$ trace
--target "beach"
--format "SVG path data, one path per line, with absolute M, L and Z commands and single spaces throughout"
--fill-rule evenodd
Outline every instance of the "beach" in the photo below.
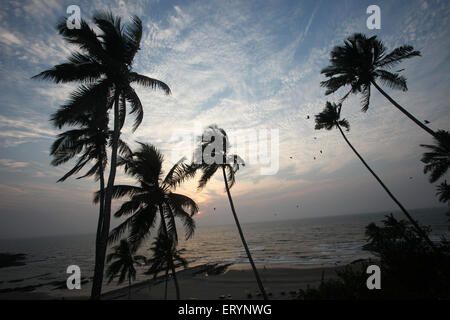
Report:
M 224 299 L 247 300 L 255 300 L 262 299 L 257 286 L 254 275 L 251 269 L 235 268 L 231 267 L 221 274 L 208 274 L 200 270 L 205 266 L 201 266 L 177 272 L 182 300 L 219 300 Z M 257 268 L 270 299 L 293 299 L 298 290 L 319 285 L 322 278 L 327 279 L 336 278 L 336 271 L 344 266 L 326 267 L 315 266 L 302 268 L 285 266 L 265 267 Z M 165 280 L 160 276 L 156 281 L 150 280 L 132 284 L 130 298 L 136 300 L 159 300 L 164 299 Z M 129 291 L 128 287 L 124 287 L 104 293 L 101 299 L 110 300 L 128 299 Z M 173 280 L 168 282 L 168 299 L 175 299 L 176 295 Z

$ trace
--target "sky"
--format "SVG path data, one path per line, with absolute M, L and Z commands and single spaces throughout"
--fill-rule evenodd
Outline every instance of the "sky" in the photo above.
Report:
M 277 131 L 280 143 L 273 151 L 278 161 L 278 170 L 272 175 L 261 175 L 262 164 L 249 163 L 238 171 L 236 184 L 231 191 L 241 222 L 252 222 L 395 210 L 396 206 L 347 146 L 338 131 L 315 131 L 313 116 L 322 110 L 326 101 L 338 101 L 344 91 L 326 97 L 319 83 L 325 79 L 320 70 L 328 65 L 330 50 L 356 31 L 379 37 L 389 50 L 408 43 L 423 54 L 399 65 L 408 81 L 408 92 L 385 90 L 420 120 L 428 120 L 432 129 L 448 129 L 449 120 L 450 42 L 450 2 L 437 0 L 377 1 L 230 1 L 71 1 L 43 0 L 3 1 L 0 10 L 0 238 L 25 237 L 96 232 L 98 208 L 92 204 L 92 194 L 99 187 L 92 179 L 69 179 L 63 183 L 55 183 L 71 166 L 52 167 L 48 149 L 59 131 L 50 124 L 49 117 L 69 96 L 77 84 L 55 84 L 30 79 L 33 75 L 64 61 L 74 48 L 64 42 L 55 29 L 56 21 L 67 15 L 66 8 L 73 4 L 80 6 L 82 18 L 90 22 L 94 11 L 110 10 L 127 21 L 132 14 L 142 18 L 144 28 L 141 48 L 136 57 L 134 68 L 137 72 L 164 81 L 172 90 L 170 97 L 151 89 L 135 87 L 144 107 L 144 120 L 137 131 L 132 133 L 130 116 L 121 136 L 135 149 L 137 141 L 152 143 L 164 153 L 166 171 L 178 160 L 175 155 L 185 145 L 176 138 L 179 133 L 194 136 L 197 129 L 216 124 L 231 133 Z M 409 209 L 440 206 L 435 197 L 435 186 L 430 184 L 423 172 L 421 143 L 432 143 L 430 136 L 405 117 L 374 89 L 368 113 L 360 112 L 359 97 L 352 97 L 344 104 L 342 114 L 350 121 L 351 129 L 347 137 L 403 204 Z M 217 174 L 202 192 L 196 191 L 196 180 L 189 181 L 176 191 L 190 196 L 198 202 L 201 211 L 196 220 L 199 225 L 224 224 L 233 222 L 221 175 Z M 375 3 L 381 8 L 381 30 L 368 30 L 366 8 Z M 116 182 L 133 184 L 132 179 L 119 172 Z M 120 222 L 114 218 L 113 227 Z

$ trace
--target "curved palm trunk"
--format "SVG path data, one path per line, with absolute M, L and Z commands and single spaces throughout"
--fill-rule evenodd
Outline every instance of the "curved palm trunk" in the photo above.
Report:
M 223 175 L 227 193 L 233 215 L 242 243 L 244 247 L 252 268 L 258 285 L 259 289 L 263 296 L 264 300 L 268 300 L 268 298 L 261 280 L 255 265 L 248 247 L 242 230 L 236 213 L 229 189 L 226 175 L 225 168 L 226 167 L 222 166 Z
M 114 106 L 114 129 L 113 133 L 111 157 L 110 170 L 107 187 L 105 192 L 104 207 L 103 222 L 101 235 L 99 240 L 98 253 L 96 256 L 96 260 L 93 283 L 91 293 L 91 299 L 97 300 L 100 299 L 102 286 L 104 269 L 107 247 L 110 224 L 112 193 L 116 172 L 118 141 L 120 133 L 119 104 L 119 93 L 116 91 Z
M 102 159 L 99 157 L 98 161 L 100 162 L 100 204 L 98 224 L 97 228 L 96 239 L 96 245 L 97 247 L 99 245 L 100 241 L 101 234 L 104 217 L 103 218 L 104 212 L 104 191 L 105 187 L 104 178 L 104 169 L 102 163 Z M 96 246 L 96 248 L 96 253 L 98 249 Z
M 95 269 L 100 268 L 99 264 L 98 266 L 99 261 L 98 257 L 100 252 L 100 245 L 101 247 L 100 241 L 101 237 L 104 218 L 104 191 L 105 187 L 104 178 L 104 169 L 102 163 L 102 159 L 99 157 L 98 161 L 100 162 L 100 204 L 98 221 L 96 237 L 95 250 Z
M 436 133 L 416 118 L 394 100 L 383 90 L 379 87 L 375 81 L 371 81 L 371 82 L 380 93 L 386 98 L 397 108 L 409 118 L 424 130 L 431 135 L 435 137 L 436 137 Z
M 168 260 L 169 266 L 172 272 L 173 277 L 176 291 L 176 294 L 177 300 L 180 300 L 180 290 L 176 275 L 175 268 L 173 263 L 173 259 L 171 254 L 170 252 Z M 164 217 L 164 212 L 162 206 L 160 206 L 161 224 L 162 222 L 164 232 L 166 237 L 168 238 L 169 237 L 166 224 Z
M 377 175 L 369 166 L 348 140 L 339 124 L 336 124 L 342 136 L 349 146 L 365 166 L 375 178 L 378 182 L 388 194 L 391 198 L 398 206 L 415 228 L 418 235 L 422 237 L 430 246 L 433 250 L 438 251 L 434 244 L 418 225 L 415 220 L 414 220 L 403 206 L 395 197 L 381 180 Z

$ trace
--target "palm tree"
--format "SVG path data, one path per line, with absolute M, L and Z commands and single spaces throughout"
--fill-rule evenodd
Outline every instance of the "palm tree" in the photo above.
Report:
M 437 194 L 435 194 L 439 197 L 439 201 L 442 202 L 450 202 L 450 185 L 447 184 L 447 181 L 443 181 L 437 188 Z
M 431 150 L 431 151 L 423 154 L 421 161 L 425 163 L 424 170 L 424 174 L 430 172 L 430 176 L 429 179 L 431 183 L 435 182 L 439 179 L 446 174 L 450 166 L 450 132 L 442 130 L 438 130 L 434 138 L 436 145 L 430 145 L 422 144 L 421 146 Z
M 245 166 L 244 161 L 237 155 L 232 155 L 228 154 L 227 150 L 230 146 L 226 132 L 221 128 L 216 125 L 210 125 L 205 131 L 202 136 L 200 147 L 195 153 L 193 162 L 184 175 L 189 177 L 193 176 L 198 169 L 202 172 L 199 182 L 198 189 L 203 189 L 215 173 L 221 168 L 228 198 L 233 216 L 243 245 L 252 268 L 260 291 L 266 301 L 268 298 L 254 262 L 246 241 L 236 213 L 230 191 L 231 187 L 235 184 L 235 175 L 238 170 L 240 165 Z M 215 143 L 219 143 L 216 148 L 211 148 Z M 208 152 L 209 148 L 212 152 Z M 200 160 L 197 156 L 201 156 Z M 211 158 L 206 159 L 205 157 Z
M 187 260 L 182 257 L 181 255 L 186 249 L 177 250 L 175 245 L 173 244 L 173 240 L 163 234 L 159 234 L 157 238 L 153 243 L 153 245 L 150 249 L 153 253 L 151 259 L 147 260 L 147 264 L 151 266 L 145 274 L 152 275 L 154 280 L 157 276 L 160 271 L 165 271 L 165 290 L 164 299 L 167 300 L 167 288 L 169 272 L 172 262 L 175 267 L 184 266 L 182 267 L 186 268 L 188 264 Z M 172 268 L 172 276 L 176 284 L 175 286 L 177 289 L 178 285 L 176 275 L 174 274 Z
M 136 248 L 140 246 L 143 241 L 150 236 L 159 214 L 160 220 L 159 233 L 171 237 L 175 247 L 178 240 L 175 218 L 179 218 L 184 223 L 186 240 L 190 238 L 195 230 L 195 222 L 193 217 L 198 211 L 198 207 L 195 201 L 184 195 L 172 192 L 185 178 L 183 174 L 187 166 L 181 161 L 175 164 L 164 178 L 162 167 L 164 159 L 162 154 L 153 145 L 140 143 L 140 148 L 126 157 L 121 157 L 118 165 L 123 165 L 125 172 L 137 180 L 139 186 L 123 185 L 117 185 L 113 187 L 112 197 L 116 199 L 129 197 L 128 201 L 124 202 L 114 215 L 116 217 L 130 216 L 123 222 L 110 232 L 109 239 L 111 243 L 118 240 L 128 228 L 129 232 L 128 239 L 131 245 Z M 173 276 L 176 278 L 174 263 L 170 262 Z M 178 283 L 175 279 L 178 300 L 180 296 Z M 99 202 L 99 193 L 96 194 L 93 202 Z
M 316 121 L 315 129 L 318 130 L 322 129 L 331 130 L 337 128 L 348 145 L 383 188 L 390 197 L 398 206 L 401 210 L 404 213 L 415 228 L 419 236 L 421 236 L 432 248 L 436 250 L 436 247 L 411 216 L 400 202 L 396 198 L 377 175 L 369 166 L 366 162 L 349 141 L 343 131 L 342 127 L 349 131 L 350 127 L 349 122 L 345 119 L 341 119 L 340 116 L 342 104 L 331 103 L 327 101 L 323 111 L 315 116 L 315 123 Z
M 107 164 L 106 145 L 108 141 L 111 141 L 112 132 L 108 128 L 108 115 L 101 110 L 102 100 L 99 99 L 93 109 L 89 110 L 82 114 L 70 114 L 70 120 L 73 126 L 76 122 L 79 129 L 72 129 L 61 133 L 51 146 L 50 154 L 53 156 L 52 165 L 57 166 L 61 165 L 78 156 L 78 159 L 74 167 L 58 180 L 58 182 L 64 181 L 72 175 L 77 173 L 85 166 L 92 161 L 96 162 L 84 175 L 77 178 L 78 179 L 94 175 L 96 181 L 100 181 L 100 203 L 96 243 L 98 243 L 104 218 L 104 191 L 105 187 L 104 178 L 104 170 Z M 51 120 L 60 130 L 65 123 L 63 119 L 68 114 L 61 114 L 60 110 L 51 116 Z M 126 143 L 119 139 L 119 152 L 126 154 L 130 152 Z
M 146 257 L 138 255 L 134 255 L 134 252 L 127 240 L 123 239 L 120 242 L 120 244 L 114 247 L 114 252 L 110 253 L 107 257 L 107 263 L 108 263 L 115 259 L 109 266 L 106 272 L 107 276 L 109 277 L 108 282 L 109 283 L 119 274 L 118 284 L 123 283 L 127 278 L 129 285 L 129 293 L 128 297 L 130 300 L 131 292 L 131 283 L 136 277 L 136 273 L 135 264 L 141 264 L 146 262 Z
M 332 94 L 342 87 L 350 86 L 350 89 L 339 102 L 343 102 L 348 97 L 350 93 L 354 94 L 361 93 L 362 97 L 361 101 L 362 107 L 362 111 L 368 111 L 372 85 L 398 109 L 428 133 L 434 136 L 435 132 L 417 119 L 388 95 L 379 85 L 377 80 L 393 89 L 399 89 L 403 91 L 407 91 L 406 77 L 400 75 L 400 71 L 391 72 L 390 69 L 400 63 L 402 60 L 411 58 L 416 56 L 420 56 L 420 51 L 415 51 L 412 46 L 405 45 L 397 48 L 386 54 L 386 49 L 383 43 L 374 36 L 368 38 L 362 34 L 356 33 L 345 40 L 343 46 L 338 46 L 334 47 L 330 54 L 330 65 L 320 72 L 330 79 L 321 82 L 321 86 L 326 88 L 326 95 Z
M 96 249 L 96 259 L 93 284 L 91 294 L 92 300 L 100 298 L 110 221 L 112 193 L 116 172 L 117 162 L 117 155 L 120 132 L 125 120 L 127 102 L 131 104 L 131 113 L 136 115 L 133 130 L 137 129 L 143 118 L 143 108 L 139 98 L 131 85 L 137 84 L 154 89 L 162 89 L 166 94 L 170 94 L 170 88 L 163 82 L 137 73 L 132 70 L 133 61 L 136 54 L 139 49 L 142 36 L 142 22 L 138 17 L 134 16 L 129 24 L 122 25 L 120 18 L 114 16 L 110 13 L 96 13 L 93 18 L 95 25 L 102 32 L 98 34 L 82 19 L 80 28 L 68 29 L 64 18 L 56 28 L 68 43 L 79 47 L 79 51 L 75 51 L 66 62 L 44 71 L 33 77 L 37 79 L 50 80 L 56 83 L 78 82 L 84 84 L 71 103 L 62 108 L 61 113 L 83 112 L 95 105 L 96 100 L 103 97 L 107 97 L 106 109 L 113 109 L 114 119 L 113 132 L 111 144 L 110 170 L 105 192 L 104 211 L 104 219 L 99 243 Z

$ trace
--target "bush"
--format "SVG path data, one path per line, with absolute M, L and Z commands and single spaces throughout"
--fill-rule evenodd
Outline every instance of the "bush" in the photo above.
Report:
M 337 271 L 338 279 L 322 282 L 318 288 L 310 288 L 300 293 L 298 298 L 303 299 L 442 299 L 450 299 L 450 242 L 443 237 L 437 246 L 439 252 L 434 251 L 416 232 L 408 222 L 402 220 L 398 221 L 390 214 L 382 221 L 384 226 L 380 227 L 373 222 L 366 227 L 366 234 L 369 242 L 363 248 L 373 253 L 377 257 L 378 263 L 365 263 L 358 266 L 348 266 L 341 271 Z M 381 290 L 370 290 L 365 286 L 368 275 L 366 271 L 368 264 L 376 264 L 380 266 L 381 272 Z M 432 231 L 429 227 L 422 227 L 423 231 L 428 234 Z

